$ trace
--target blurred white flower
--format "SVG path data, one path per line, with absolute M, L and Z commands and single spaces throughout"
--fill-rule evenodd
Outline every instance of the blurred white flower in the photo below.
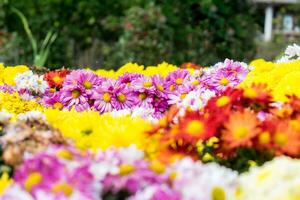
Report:
M 41 94 L 45 93 L 46 89 L 49 87 L 47 82 L 44 79 L 43 81 L 43 76 L 38 76 L 40 75 L 35 74 L 30 70 L 23 73 L 17 74 L 14 81 L 15 81 L 17 89 L 20 90 L 28 90 L 35 93 L 41 93 Z
M 238 195 L 234 199 L 241 200 L 267 200 L 289 200 L 300 199 L 300 192 L 299 188 L 300 184 L 300 160 L 293 159 L 289 157 L 285 157 L 277 157 L 260 167 L 252 167 L 248 173 L 242 174 L 239 178 L 239 184 Z
M 183 200 L 198 200 L 221 199 L 229 199 L 228 197 L 232 195 L 236 188 L 238 181 L 238 173 L 231 170 L 221 166 L 215 163 L 204 164 L 199 161 L 194 161 L 190 158 L 185 158 L 175 163 L 169 170 L 170 175 L 175 173 L 175 178 L 173 184 L 173 189 L 181 194 Z

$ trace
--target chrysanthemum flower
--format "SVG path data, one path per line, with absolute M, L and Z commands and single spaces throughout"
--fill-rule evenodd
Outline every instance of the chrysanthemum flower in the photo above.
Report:
M 117 81 L 114 90 L 115 98 L 112 98 L 112 105 L 114 109 L 118 110 L 123 109 L 130 108 L 134 107 L 137 103 L 138 102 L 138 98 L 135 92 L 125 84 Z
M 62 109 L 64 107 L 63 103 L 61 99 L 61 93 L 60 91 L 56 92 L 53 92 L 49 91 L 48 93 L 47 91 L 42 100 L 43 105 L 47 107 L 52 107 L 56 109 Z
M 67 88 L 67 87 L 62 88 L 60 92 L 60 100 L 64 106 L 65 107 L 69 109 L 75 108 L 78 111 L 83 111 L 90 108 L 88 94 L 78 86 L 75 87 Z
M 169 74 L 166 78 L 166 82 L 168 86 L 168 91 L 172 93 L 173 92 L 179 88 L 184 85 L 185 82 L 187 82 L 190 76 L 190 74 L 188 70 L 185 70 L 179 69 L 170 73 Z
M 138 92 L 142 92 L 153 93 L 155 90 L 156 89 L 151 78 L 152 77 L 148 77 L 144 76 L 138 78 L 133 81 L 132 82 L 131 86 L 134 90 Z
M 124 74 L 118 78 L 118 80 L 120 83 L 124 83 L 129 85 L 130 86 L 131 86 L 131 82 L 137 79 L 137 78 L 141 78 L 143 75 L 139 74 L 130 73 L 126 73 Z
M 63 87 L 67 89 L 71 89 L 79 87 L 80 88 L 82 92 L 86 93 L 89 97 L 93 95 L 95 88 L 101 85 L 101 84 L 104 79 L 98 76 L 91 71 L 83 70 L 74 70 L 76 71 L 72 71 L 69 75 L 67 75 L 63 85 Z
M 216 65 L 209 69 L 205 71 L 204 75 L 202 76 L 201 81 L 205 86 L 217 92 L 221 92 L 226 90 L 229 87 L 233 87 L 238 85 L 245 77 L 248 73 L 247 65 L 245 63 L 235 62 L 231 60 L 227 59 L 222 63 L 217 63 Z
M 103 82 L 101 86 L 100 86 L 95 89 L 95 92 L 91 98 L 92 99 L 94 100 L 94 108 L 100 112 L 101 113 L 108 112 L 113 110 L 113 107 L 112 102 L 115 101 L 116 96 L 115 95 L 116 80 L 107 80 Z
M 61 88 L 63 83 L 66 76 L 66 75 L 70 73 L 70 71 L 66 69 L 61 69 L 59 70 L 51 71 L 45 74 L 44 75 L 44 80 L 46 80 L 51 88 L 59 88 L 57 89 Z
M 182 139 L 183 141 L 187 141 L 192 144 L 194 145 L 200 140 L 206 140 L 215 135 L 215 124 L 211 121 L 210 121 L 196 111 L 197 112 L 187 112 L 185 116 L 179 119 L 179 131 L 175 138 Z
M 274 147 L 277 154 L 285 154 L 291 156 L 299 156 L 300 154 L 300 138 L 299 131 L 296 130 L 292 125 L 292 123 L 290 123 L 283 121 L 274 121 L 277 123 L 275 127 L 275 131 L 273 132 L 271 136 Z
M 244 111 L 239 111 L 232 113 L 229 117 L 228 121 L 224 125 L 224 130 L 222 131 L 222 135 L 221 137 L 224 142 L 224 148 L 233 149 L 233 148 L 242 147 L 250 147 L 252 144 L 252 139 L 260 132 L 260 128 L 258 126 L 258 120 L 255 113 L 254 113 L 249 110 L 245 109 Z

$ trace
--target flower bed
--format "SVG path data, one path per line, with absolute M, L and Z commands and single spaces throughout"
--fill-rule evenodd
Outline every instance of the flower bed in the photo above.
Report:
M 75 199 L 82 200 L 103 199 L 160 200 L 164 199 L 179 200 L 272 199 L 300 199 L 299 187 L 300 181 L 298 176 L 300 165 L 300 91 L 297 80 L 300 76 L 299 47 L 295 45 L 288 48 L 284 57 L 275 63 L 257 60 L 249 65 L 227 59 L 208 68 L 189 63 L 184 64 L 181 68 L 165 63 L 154 66 L 146 67 L 131 63 L 126 64 L 117 71 L 93 70 L 85 69 L 75 70 L 63 69 L 41 73 L 35 73 L 25 66 L 7 67 L 0 65 L 0 116 L 1 134 L 0 189 L 1 199 L 11 200 L 16 199 Z

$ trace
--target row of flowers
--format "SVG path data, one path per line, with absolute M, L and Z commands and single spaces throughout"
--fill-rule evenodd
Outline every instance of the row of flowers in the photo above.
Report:
M 62 69 L 43 73 L 35 73 L 25 66 L 5 67 L 0 65 L 0 142 L 1 148 L 0 171 L 0 198 L 9 200 L 18 199 L 30 200 L 39 199 L 67 199 L 82 200 L 103 199 L 160 200 L 164 199 L 183 200 L 201 200 L 294 199 L 300 198 L 299 188 L 300 146 L 300 91 L 297 81 L 300 76 L 300 47 L 296 45 L 287 48 L 284 56 L 275 63 L 257 60 L 248 65 L 244 63 L 226 60 L 211 67 L 203 67 L 190 63 L 185 64 L 179 68 L 166 63 L 155 66 L 146 67 L 131 63 L 126 64 L 117 71 L 112 71 L 83 69 L 77 70 Z

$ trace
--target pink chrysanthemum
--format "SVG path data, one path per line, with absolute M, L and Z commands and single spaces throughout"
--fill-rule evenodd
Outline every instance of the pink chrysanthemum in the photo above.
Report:
M 112 102 L 115 101 L 115 94 L 116 80 L 111 79 L 107 79 L 109 80 L 104 81 L 101 86 L 97 87 L 94 94 L 93 94 L 91 98 L 94 100 L 94 108 L 100 112 L 101 113 L 108 112 L 113 110 L 113 107 Z
M 138 98 L 135 92 L 131 89 L 124 83 L 121 83 L 117 81 L 116 83 L 114 92 L 115 98 L 112 98 L 112 105 L 114 109 L 118 110 L 122 109 L 131 108 L 137 104 L 138 100 Z

